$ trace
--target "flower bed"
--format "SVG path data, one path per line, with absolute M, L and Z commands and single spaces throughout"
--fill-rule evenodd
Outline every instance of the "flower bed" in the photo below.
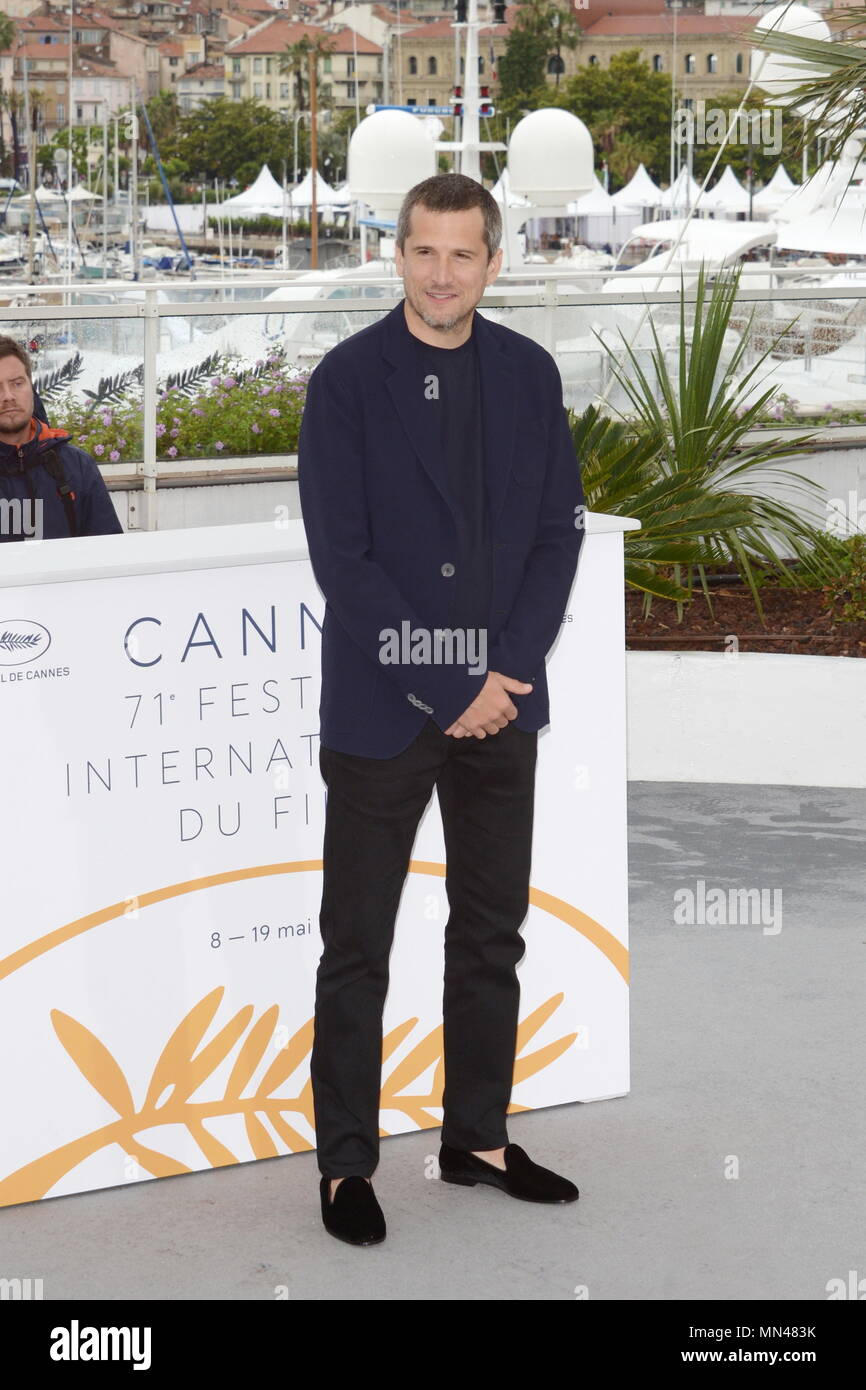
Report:
M 157 459 L 166 460 L 266 454 L 296 454 L 309 373 L 288 365 L 279 350 L 249 368 L 241 368 L 216 355 L 180 376 L 169 377 L 160 390 L 157 407 Z M 98 389 L 79 398 L 68 389 L 46 388 L 43 396 L 52 424 L 65 428 L 74 441 L 102 463 L 137 461 L 143 457 L 143 406 L 141 398 L 141 368 L 101 383 Z

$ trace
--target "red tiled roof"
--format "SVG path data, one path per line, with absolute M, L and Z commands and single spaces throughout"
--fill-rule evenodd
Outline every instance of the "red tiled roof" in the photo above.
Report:
M 17 30 L 29 30 L 33 32 L 68 32 L 68 24 L 63 24 L 51 16 L 30 15 L 26 17 L 18 18 L 13 21 Z
M 334 52 L 353 52 L 375 54 L 382 53 L 381 47 L 358 33 L 353 40 L 353 31 L 345 25 L 334 31 L 325 30 L 321 25 L 310 25 L 281 18 L 276 18 L 263 24 L 260 28 L 233 41 L 226 48 L 226 56 L 236 56 L 242 54 L 281 54 L 289 44 L 297 43 L 303 38 L 329 40 L 328 48 Z
M 602 17 L 584 29 L 584 39 L 603 37 L 631 37 L 640 38 L 645 36 L 673 38 L 674 16 L 670 11 L 656 15 L 613 15 Z M 685 15 L 680 13 L 677 22 L 678 39 L 703 36 L 730 36 L 753 30 L 757 22 L 757 16 L 719 16 Z
M 354 52 L 368 54 L 379 54 L 383 52 L 382 47 L 360 34 L 355 34 L 347 25 L 336 31 L 331 31 L 329 35 L 331 41 L 330 50 L 335 53 Z
M 199 80 L 223 79 L 226 73 L 221 65 L 211 63 L 200 63 L 188 68 L 178 79 L 178 84 L 191 77 Z
M 25 58 L 29 60 L 56 61 L 63 59 L 68 63 L 70 48 L 68 44 L 53 44 L 49 45 L 34 43 L 19 44 L 14 51 L 16 57 Z

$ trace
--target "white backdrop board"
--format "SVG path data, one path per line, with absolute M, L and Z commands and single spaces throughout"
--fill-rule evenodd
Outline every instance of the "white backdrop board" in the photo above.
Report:
M 307 557 L 302 523 L 291 521 L 6 545 L 0 552 L 0 741 L 5 784 L 0 807 L 4 900 L 0 938 L 0 1108 L 0 1206 L 315 1148 L 309 1062 L 312 1039 L 325 790 L 318 768 L 320 626 L 325 606 Z M 551 725 L 539 735 L 531 903 L 526 923 L 512 1111 L 620 1095 L 629 1089 L 625 717 L 621 520 L 590 516 L 577 579 L 549 667 Z M 398 915 L 385 1016 L 381 1131 L 386 1136 L 442 1124 L 442 944 L 447 911 L 441 822 L 435 796 L 424 814 Z

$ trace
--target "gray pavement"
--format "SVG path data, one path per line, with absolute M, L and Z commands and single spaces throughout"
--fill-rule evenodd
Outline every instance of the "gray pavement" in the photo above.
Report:
M 632 1091 L 624 1098 L 510 1116 L 508 1134 L 536 1159 L 578 1181 L 581 1200 L 564 1208 L 530 1205 L 483 1187 L 464 1189 L 424 1177 L 438 1150 L 439 1130 L 383 1140 L 375 1186 L 389 1226 L 383 1245 L 359 1250 L 334 1239 L 321 1226 L 315 1153 L 0 1209 L 1 1273 L 43 1278 L 45 1299 L 269 1300 L 284 1285 L 291 1300 L 571 1300 L 584 1288 L 591 1300 L 826 1300 L 829 1279 L 866 1278 L 863 1106 L 866 792 L 860 790 L 640 783 L 630 785 Z M 676 924 L 675 894 L 701 880 L 714 887 L 782 890 L 781 929 L 748 920 L 720 925 Z

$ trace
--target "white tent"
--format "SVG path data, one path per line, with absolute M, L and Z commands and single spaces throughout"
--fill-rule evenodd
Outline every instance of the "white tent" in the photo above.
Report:
M 312 170 L 308 170 L 301 182 L 289 191 L 289 196 L 292 209 L 302 208 L 306 209 L 311 208 L 313 191 Z M 345 207 L 345 203 L 341 197 L 337 197 L 334 190 L 317 170 L 315 187 L 317 210 L 337 206 Z
M 666 209 L 684 212 L 693 208 L 698 196 L 700 189 L 694 178 L 689 175 L 687 168 L 683 166 L 674 183 L 662 193 L 660 205 Z
M 492 197 L 502 205 L 507 195 L 508 207 L 527 207 L 529 200 L 524 196 L 512 190 L 509 171 L 507 165 L 491 190 Z
M 102 196 L 89 191 L 83 184 L 76 184 L 73 189 L 64 195 L 69 202 L 85 202 L 102 201 Z
M 272 174 L 266 163 L 254 182 L 249 188 L 217 205 L 216 210 L 238 216 L 247 216 L 252 217 L 263 214 L 280 215 L 283 207 L 283 190 Z
M 866 255 L 866 208 L 843 207 L 835 209 L 825 208 L 795 223 L 780 225 L 776 244 L 779 250 L 799 250 L 804 252 L 856 255 Z
M 50 202 L 63 201 L 64 197 L 64 193 L 41 184 L 35 190 L 35 196 L 38 202 Z M 30 197 L 26 193 L 24 197 Z
M 649 175 L 643 163 L 641 163 L 629 183 L 611 197 L 618 212 L 628 212 L 648 207 L 656 207 L 661 205 L 663 198 L 662 192 Z
M 832 207 L 845 191 L 851 174 L 851 163 L 840 160 L 835 166 L 829 161 L 825 162 L 806 182 L 793 190 L 774 212 L 774 220 L 797 223 L 822 207 Z
M 585 194 L 566 205 L 567 213 L 578 217 L 601 216 L 610 216 L 614 206 L 611 195 L 606 191 L 595 173 L 593 177 L 593 187 Z
M 699 206 L 702 210 L 711 211 L 717 215 L 732 216 L 742 212 L 748 214 L 750 207 L 749 193 L 736 177 L 731 166 L 727 164 L 721 177 L 715 185 L 704 193 Z
M 782 163 L 777 168 L 769 182 L 754 196 L 754 207 L 756 211 L 768 216 L 782 205 L 798 187 L 790 178 Z

